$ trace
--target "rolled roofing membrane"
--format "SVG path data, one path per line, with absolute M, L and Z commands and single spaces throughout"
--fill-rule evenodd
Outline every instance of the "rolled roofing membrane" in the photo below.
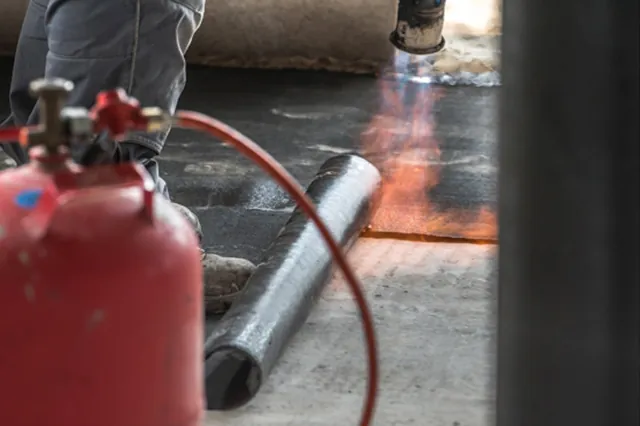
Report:
M 201 27 L 194 39 L 187 55 L 189 63 L 229 67 L 317 69 L 359 73 L 374 73 L 394 62 L 394 49 L 388 40 L 390 32 L 395 28 L 397 0 L 255 0 L 233 1 L 207 0 Z M 501 9 L 501 0 L 458 0 L 446 2 L 445 27 L 443 33 L 447 41 L 445 49 L 437 54 L 423 58 L 428 71 L 444 83 L 492 84 L 497 82 Z M 0 4 L 3 24 L 0 28 L 0 54 L 12 55 L 29 0 L 3 0 Z M 475 82 L 476 76 L 492 73 L 494 78 Z

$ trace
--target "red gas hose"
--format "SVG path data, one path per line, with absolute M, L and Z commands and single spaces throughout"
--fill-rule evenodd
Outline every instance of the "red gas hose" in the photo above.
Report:
M 326 242 L 335 261 L 341 270 L 354 298 L 360 313 L 367 351 L 368 361 L 368 376 L 367 391 L 360 420 L 358 426 L 370 426 L 373 419 L 377 398 L 379 374 L 377 342 L 373 317 L 365 296 L 362 285 L 346 258 L 340 246 L 317 213 L 314 205 L 292 175 L 269 154 L 253 141 L 225 124 L 208 116 L 196 112 L 184 111 L 177 111 L 173 123 L 177 127 L 202 131 L 223 141 L 230 144 L 243 155 L 255 163 L 281 186 L 315 225 Z M 19 128 L 0 129 L 0 143 L 20 139 L 23 130 Z M 141 123 L 146 125 L 144 118 Z
M 300 208 L 316 226 L 329 248 L 336 263 L 342 271 L 360 312 L 367 351 L 368 361 L 368 376 L 367 391 L 359 424 L 361 426 L 370 426 L 373 418 L 377 399 L 379 376 L 377 342 L 373 317 L 365 296 L 362 285 L 354 272 L 340 246 L 317 213 L 314 205 L 293 176 L 269 154 L 249 138 L 221 122 L 215 119 L 196 112 L 186 111 L 178 111 L 175 116 L 175 126 L 190 129 L 199 130 L 232 145 L 236 150 L 259 166 L 287 192 Z
M 20 139 L 20 135 L 22 131 L 22 128 L 10 127 L 8 128 L 0 128 L 0 142 L 11 141 L 17 141 Z

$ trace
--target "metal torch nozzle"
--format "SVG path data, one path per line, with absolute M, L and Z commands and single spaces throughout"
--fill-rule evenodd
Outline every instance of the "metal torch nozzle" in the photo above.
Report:
M 390 38 L 391 43 L 397 48 L 408 53 L 421 55 L 432 54 L 441 50 L 445 46 L 445 41 L 442 35 L 444 20 L 444 12 L 446 0 L 399 0 L 398 5 L 397 24 L 395 30 L 391 33 Z

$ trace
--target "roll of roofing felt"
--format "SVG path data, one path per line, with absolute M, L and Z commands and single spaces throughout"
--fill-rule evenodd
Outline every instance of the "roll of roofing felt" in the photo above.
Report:
M 320 69 L 361 73 L 376 72 L 393 58 L 394 49 L 387 39 L 396 24 L 397 0 L 206 0 L 202 24 L 192 43 L 187 55 L 189 62 L 207 65 L 235 67 Z M 479 74 L 494 70 L 497 66 L 495 36 L 500 30 L 500 0 L 459 0 L 446 2 L 444 35 L 448 42 L 445 50 L 430 58 L 431 70 L 441 74 L 472 73 Z M 4 22 L 0 29 L 0 53 L 11 54 L 16 44 L 21 25 L 29 0 L 1 0 L 0 9 Z M 41 4 L 49 0 L 35 0 Z M 166 0 L 178 3 L 183 0 Z

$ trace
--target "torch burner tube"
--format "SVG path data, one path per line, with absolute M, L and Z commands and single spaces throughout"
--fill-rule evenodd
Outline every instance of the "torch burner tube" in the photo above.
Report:
M 446 0 L 398 0 L 398 7 L 397 22 L 395 30 L 390 35 L 390 41 L 397 48 L 407 53 L 421 55 L 432 54 L 442 50 L 445 44 L 445 40 L 442 35 Z
M 315 226 L 302 212 L 296 209 L 260 262 L 257 269 L 249 280 L 244 291 L 205 342 L 205 375 L 208 410 L 228 410 L 244 405 L 256 395 L 290 340 L 307 318 L 317 298 L 330 278 L 333 264 L 332 257 Z M 341 155 L 327 160 L 321 167 L 306 192 L 315 204 L 319 215 L 345 249 L 350 248 L 369 221 L 381 181 L 381 176 L 378 170 L 364 158 L 354 155 Z

